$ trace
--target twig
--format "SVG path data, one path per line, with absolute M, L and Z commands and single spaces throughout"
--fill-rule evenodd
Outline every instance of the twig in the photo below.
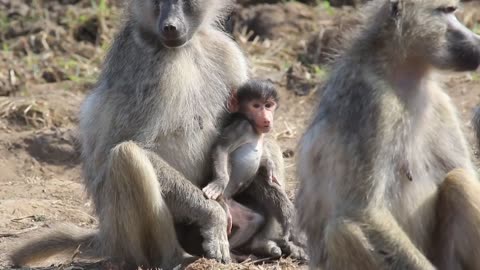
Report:
M 17 222 L 21 220 L 27 219 L 31 218 L 29 219 L 34 219 L 35 217 L 34 215 L 31 215 L 22 217 L 18 218 L 15 218 L 10 221 Z
M 255 260 L 254 260 L 244 263 L 241 264 L 250 265 L 255 264 L 268 261 L 275 259 L 274 257 L 269 257 L 267 258 L 263 258 Z

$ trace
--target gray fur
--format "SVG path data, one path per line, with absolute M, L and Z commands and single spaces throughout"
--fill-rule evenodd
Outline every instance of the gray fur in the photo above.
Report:
M 479 150 L 480 152 L 480 106 L 475 109 L 474 116 L 472 121 L 474 132 L 475 137 L 476 139 L 477 147 Z
M 456 168 L 464 168 L 455 185 L 471 188 L 479 193 L 477 179 L 465 138 L 460 126 L 456 109 L 435 78 L 435 68 L 453 70 L 474 70 L 480 58 L 478 37 L 457 24 L 452 25 L 453 15 L 440 12 L 439 8 L 458 5 L 458 0 L 376 0 L 366 9 L 369 15 L 364 25 L 334 64 L 321 101 L 313 120 L 300 142 L 297 169 L 301 183 L 296 202 L 301 227 L 307 234 L 311 269 L 445 269 L 464 269 L 461 265 L 472 265 L 474 270 L 480 267 L 478 263 L 480 234 L 478 230 L 479 205 L 467 193 L 457 192 L 458 197 L 443 200 L 450 208 L 437 206 L 438 195 L 446 196 L 454 190 L 445 179 L 446 174 Z M 437 213 L 456 217 L 450 224 L 437 218 Z M 432 247 L 432 240 L 443 235 L 446 241 Z M 470 241 L 460 242 L 460 234 L 471 237 Z M 471 55 L 474 59 L 462 59 L 462 54 Z M 466 206 L 461 212 L 453 203 Z M 452 30 L 459 34 L 457 39 L 452 38 Z M 433 254 L 439 254 L 443 261 L 436 260 Z
M 177 222 L 197 223 L 204 238 L 203 247 L 207 257 L 228 262 L 230 257 L 226 232 L 227 221 L 224 210 L 217 202 L 206 200 L 198 187 L 204 185 L 210 174 L 210 149 L 218 134 L 219 120 L 226 114 L 225 103 L 231 91 L 248 79 L 248 67 L 245 57 L 233 40 L 217 27 L 217 22 L 232 5 L 228 0 L 189 0 L 203 19 L 196 27 L 196 31 L 185 45 L 175 48 L 166 48 L 159 39 L 155 28 L 158 24 L 155 13 L 158 11 L 151 0 L 129 1 L 124 25 L 117 36 L 107 57 L 98 84 L 82 105 L 80 119 L 80 134 L 84 164 L 83 168 L 87 192 L 93 200 L 100 224 L 94 245 L 98 254 L 144 266 L 158 266 L 169 269 L 190 257 L 182 249 L 176 239 L 173 224 Z M 21 249 L 14 252 L 12 257 L 15 264 L 22 265 L 39 258 L 38 253 L 49 255 L 60 248 L 45 241 L 34 249 Z M 76 245 L 78 241 L 65 241 L 60 245 L 65 248 Z

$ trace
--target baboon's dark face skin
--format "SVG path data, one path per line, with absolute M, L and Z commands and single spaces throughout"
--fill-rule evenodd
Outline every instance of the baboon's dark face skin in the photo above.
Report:
M 154 0 L 156 5 L 157 20 L 156 29 L 160 40 L 165 47 L 172 48 L 180 47 L 186 44 L 192 37 L 202 22 L 205 13 L 206 5 L 205 1 L 199 0 Z
M 437 11 L 441 14 L 436 15 L 446 24 L 445 45 L 437 55 L 433 58 L 433 63 L 437 68 L 445 70 L 462 71 L 469 71 L 476 70 L 480 64 L 480 37 L 467 28 L 460 22 L 459 22 L 454 13 L 454 8 L 449 9 L 444 9 Z

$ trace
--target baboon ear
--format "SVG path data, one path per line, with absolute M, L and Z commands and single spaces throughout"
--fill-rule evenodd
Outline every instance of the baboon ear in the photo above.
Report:
M 229 99 L 227 103 L 227 108 L 228 112 L 232 113 L 240 111 L 239 110 L 239 103 L 237 94 L 237 90 L 235 89 L 234 88 L 231 92 Z
M 389 0 L 390 8 L 390 15 L 395 18 L 399 16 L 401 12 L 401 1 L 403 0 Z

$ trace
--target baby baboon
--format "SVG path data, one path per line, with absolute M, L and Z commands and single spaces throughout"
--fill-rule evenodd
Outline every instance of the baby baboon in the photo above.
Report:
M 480 39 L 456 20 L 454 13 L 459 3 L 454 0 L 378 0 L 371 2 L 368 20 L 334 65 L 316 114 L 299 145 L 298 170 L 301 183 L 297 199 L 300 223 L 307 235 L 311 269 L 480 269 L 480 199 L 480 188 L 464 135 L 461 130 L 456 110 L 450 99 L 441 89 L 433 76 L 435 69 L 461 71 L 475 70 L 480 64 Z
M 213 150 L 214 180 L 202 189 L 207 197 L 215 200 L 222 196 L 225 200 L 232 216 L 232 225 L 236 227 L 236 230 L 229 240 L 231 248 L 235 248 L 247 242 L 260 227 L 264 221 L 263 217 L 259 214 L 233 200 L 233 197 L 249 187 L 261 167 L 265 168 L 267 175 L 264 179 L 271 184 L 279 184 L 273 173 L 273 160 L 263 153 L 264 134 L 270 132 L 273 127 L 273 121 L 274 113 L 278 106 L 279 99 L 276 89 L 269 81 L 251 80 L 239 88 L 236 97 L 238 112 L 232 113 L 227 121 Z
M 266 81 L 250 80 L 239 88 L 237 94 L 238 112 L 231 114 L 214 147 L 213 153 L 214 171 L 214 180 L 207 185 L 203 190 L 206 196 L 211 199 L 216 199 L 222 195 L 227 198 L 231 198 L 233 195 L 237 194 L 249 185 L 261 166 L 267 169 L 268 177 L 267 179 L 272 183 L 276 181 L 273 171 L 273 161 L 267 157 L 262 158 L 263 152 L 263 144 L 264 134 L 270 132 L 273 127 L 273 117 L 279 101 L 278 95 L 276 90 L 271 83 Z
M 83 254 L 94 254 L 147 267 L 161 267 L 168 270 L 190 257 L 179 244 L 174 225 L 191 224 L 198 226 L 203 240 L 202 245 L 205 256 L 226 262 L 230 261 L 226 214 L 219 203 L 205 198 L 201 189 L 211 177 L 211 149 L 218 135 L 218 126 L 227 113 L 225 104 L 231 92 L 248 79 L 248 67 L 244 55 L 235 43 L 218 25 L 232 5 L 229 0 L 132 0 L 127 3 L 126 21 L 116 38 L 106 59 L 102 73 L 96 87 L 83 104 L 80 119 L 80 134 L 83 155 L 85 184 L 99 218 L 99 229 L 89 233 L 60 230 L 32 241 L 13 253 L 12 260 L 15 265 L 24 265 L 60 252 L 75 251 L 78 247 Z M 283 169 L 279 163 L 276 168 Z

